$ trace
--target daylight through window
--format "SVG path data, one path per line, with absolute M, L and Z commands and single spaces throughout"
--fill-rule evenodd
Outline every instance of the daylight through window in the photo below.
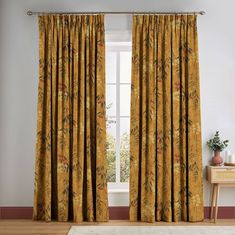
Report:
M 106 103 L 107 111 L 106 109 L 107 121 L 107 148 L 108 170 L 108 175 L 109 189 L 128 188 L 129 174 L 129 157 L 130 159 L 129 150 L 130 146 L 129 142 L 130 130 L 130 115 L 131 69 L 131 43 L 116 42 L 114 43 L 107 43 L 106 48 Z

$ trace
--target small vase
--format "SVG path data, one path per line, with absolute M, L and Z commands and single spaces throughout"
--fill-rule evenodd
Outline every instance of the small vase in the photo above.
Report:
M 219 166 L 223 163 L 223 159 L 220 155 L 220 151 L 216 151 L 215 150 L 214 155 L 212 159 L 212 164 L 215 166 Z

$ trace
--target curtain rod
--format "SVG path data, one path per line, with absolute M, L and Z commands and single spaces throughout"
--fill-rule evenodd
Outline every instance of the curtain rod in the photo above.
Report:
M 68 14 L 73 15 L 71 14 L 78 15 L 87 15 L 104 14 L 121 15 L 133 15 L 138 14 L 143 15 L 147 14 L 160 15 L 173 15 L 177 14 L 186 15 L 205 15 L 205 11 L 193 12 L 153 12 L 155 11 L 151 12 L 34 12 L 29 10 L 28 12 L 27 10 L 27 15 L 29 16 L 36 15 L 53 14 L 59 14 L 63 15 L 64 14 Z

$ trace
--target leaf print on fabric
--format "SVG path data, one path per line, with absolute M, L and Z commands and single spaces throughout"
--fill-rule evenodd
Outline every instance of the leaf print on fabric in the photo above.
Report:
M 105 80 L 104 15 L 89 16 L 65 15 L 45 15 L 39 17 L 39 69 L 38 102 L 37 133 L 35 171 L 34 202 L 33 216 L 35 220 L 81 221 L 108 221 L 108 215 L 106 150 L 105 87 Z
M 130 151 L 130 221 L 140 220 L 149 222 L 160 221 L 203 221 L 202 165 L 201 144 L 200 101 L 197 36 L 196 15 L 137 15 L 133 18 L 132 45 L 133 49 L 132 58 L 131 110 Z

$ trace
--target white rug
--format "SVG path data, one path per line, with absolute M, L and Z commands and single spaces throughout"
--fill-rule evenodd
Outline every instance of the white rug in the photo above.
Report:
M 235 226 L 159 226 L 154 226 L 72 226 L 68 234 L 69 235 L 235 235 Z

